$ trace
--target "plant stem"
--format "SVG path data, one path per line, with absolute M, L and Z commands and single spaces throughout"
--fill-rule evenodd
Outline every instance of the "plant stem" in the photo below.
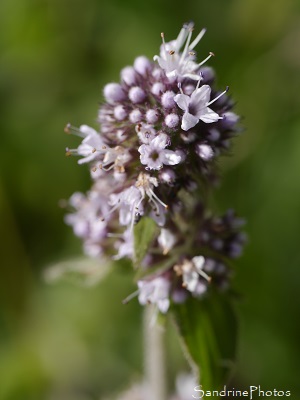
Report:
M 167 390 L 165 360 L 164 328 L 157 323 L 155 315 L 156 311 L 156 305 L 147 305 L 144 310 L 144 368 L 147 391 L 148 395 L 147 400 L 167 400 Z

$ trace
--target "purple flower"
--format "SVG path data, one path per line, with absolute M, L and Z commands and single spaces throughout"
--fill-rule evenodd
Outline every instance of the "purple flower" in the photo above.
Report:
M 210 101 L 211 89 L 209 85 L 203 85 L 202 87 L 197 87 L 190 96 L 186 95 L 182 93 L 176 95 L 174 99 L 177 104 L 184 112 L 181 128 L 186 131 L 192 128 L 201 120 L 206 123 L 212 123 L 217 121 L 222 118 L 218 114 L 208 107 L 213 102 L 217 100 Z
M 172 301 L 183 301 L 190 296 L 199 297 L 207 290 L 209 283 L 223 289 L 228 285 L 230 271 L 225 260 L 240 256 L 245 240 L 239 231 L 239 221 L 231 211 L 223 217 L 217 218 L 211 215 L 206 199 L 205 190 L 214 184 L 218 177 L 216 165 L 219 156 L 227 150 L 233 136 L 240 131 L 236 126 L 240 118 L 232 111 L 233 103 L 226 95 L 220 101 L 216 101 L 228 91 L 220 93 L 213 87 L 214 74 L 210 68 L 201 66 L 214 54 L 212 52 L 199 64 L 194 49 L 205 33 L 205 28 L 192 41 L 193 23 L 184 25 L 176 39 L 166 43 L 163 33 L 159 56 L 153 57 L 157 64 L 144 56 L 137 57 L 132 65 L 121 70 L 120 83 L 108 83 L 103 90 L 104 100 L 98 113 L 99 131 L 84 125 L 77 129 L 68 124 L 64 131 L 80 136 L 82 141 L 76 149 L 67 149 L 67 155 L 80 155 L 79 164 L 88 163 L 92 174 L 93 184 L 87 195 L 76 193 L 68 201 L 74 213 L 68 213 L 65 218 L 66 223 L 72 226 L 74 233 L 82 239 L 85 253 L 91 256 L 107 256 L 116 260 L 127 257 L 136 264 L 140 263 L 137 249 L 141 246 L 144 265 L 136 265 L 137 268 L 147 268 L 148 277 L 138 282 L 138 292 L 140 304 L 155 303 L 159 312 L 166 313 Z M 210 260 L 195 254 L 200 247 L 201 253 L 210 255 Z M 137 233 L 141 227 L 141 238 Z

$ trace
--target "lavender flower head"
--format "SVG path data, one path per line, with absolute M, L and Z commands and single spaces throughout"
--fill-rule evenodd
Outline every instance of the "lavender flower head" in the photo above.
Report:
M 228 286 L 231 271 L 228 265 L 229 259 L 239 257 L 246 237 L 238 231 L 243 223 L 231 209 L 221 217 L 214 216 L 207 206 L 206 193 L 218 180 L 216 164 L 219 156 L 228 152 L 231 140 L 239 131 L 237 124 L 240 118 L 232 112 L 233 103 L 227 95 L 228 88 L 219 91 L 214 88 L 214 73 L 212 69 L 203 65 L 213 56 L 212 52 L 199 63 L 194 49 L 205 33 L 205 28 L 192 41 L 193 23 L 184 25 L 176 39 L 166 43 L 163 33 L 160 54 L 155 56 L 153 62 L 144 56 L 137 57 L 132 65 L 122 69 L 119 83 L 108 83 L 103 91 L 105 101 L 98 112 L 99 132 L 85 125 L 77 129 L 68 124 L 64 131 L 83 137 L 78 149 L 67 149 L 66 154 L 80 156 L 79 164 L 87 163 L 90 167 L 93 184 L 87 195 L 77 193 L 72 196 L 69 203 L 74 211 L 65 217 L 66 223 L 72 226 L 75 234 L 83 240 L 85 253 L 93 257 L 107 256 L 116 260 L 126 257 L 133 260 L 139 270 L 136 293 L 128 297 L 125 302 L 137 294 L 141 305 L 154 302 L 160 312 L 166 313 L 173 302 L 182 302 L 190 296 L 202 298 L 212 285 L 224 291 Z M 141 260 L 137 259 L 136 252 L 139 245 L 139 237 L 135 234 L 136 228 L 145 221 L 155 221 L 155 228 L 147 244 L 147 248 Z

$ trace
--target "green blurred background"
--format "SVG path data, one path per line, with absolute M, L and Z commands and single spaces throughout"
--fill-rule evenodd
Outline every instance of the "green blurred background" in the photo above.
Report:
M 84 123 L 94 126 L 103 85 L 110 81 L 117 81 L 121 67 L 131 64 L 137 55 L 154 56 L 160 45 L 160 32 L 164 31 L 168 41 L 176 36 L 183 22 L 194 20 L 198 32 L 204 25 L 209 29 L 198 48 L 199 57 L 213 50 L 216 55 L 211 64 L 216 70 L 220 88 L 230 84 L 230 91 L 236 101 L 236 111 L 244 117 L 245 133 L 235 141 L 233 157 L 222 160 L 223 184 L 216 192 L 216 202 L 220 211 L 232 206 L 247 219 L 247 231 L 250 239 L 243 258 L 236 263 L 235 287 L 242 295 L 237 307 L 240 318 L 239 360 L 233 383 L 239 388 L 260 384 L 263 388 L 292 390 L 292 400 L 300 397 L 299 339 L 300 224 L 300 2 L 296 0 L 223 0 L 177 2 L 164 0 L 144 2 L 136 0 L 0 0 L 0 99 L 1 103 L 0 194 L 1 277 L 0 282 L 0 400 L 77 400 L 102 399 L 123 389 L 131 382 L 141 377 L 142 361 L 141 309 L 135 300 L 125 307 L 120 301 L 135 288 L 128 265 L 116 266 L 113 272 L 105 275 L 99 285 L 86 289 L 83 285 L 65 282 L 48 285 L 42 277 L 47 266 L 81 256 L 81 243 L 63 223 L 64 212 L 58 205 L 60 199 L 66 199 L 75 191 L 84 191 L 91 185 L 87 168 L 77 166 L 75 159 L 65 159 L 64 152 L 65 146 L 76 147 L 79 141 L 62 133 L 67 121 L 77 125 Z M 187 367 L 177 347 L 176 339 L 172 335 L 169 347 L 169 376 Z

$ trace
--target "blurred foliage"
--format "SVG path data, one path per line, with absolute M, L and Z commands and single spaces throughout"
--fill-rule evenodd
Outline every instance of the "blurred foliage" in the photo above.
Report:
M 298 47 L 300 36 L 300 2 L 296 0 L 261 1 L 257 0 L 218 0 L 204 1 L 188 0 L 177 6 L 172 1 L 104 0 L 1 0 L 0 5 L 0 93 L 1 111 L 0 182 L 1 245 L 0 316 L 0 400 L 77 400 L 100 399 L 108 393 L 115 393 L 140 376 L 142 369 L 141 310 L 135 299 L 125 307 L 120 301 L 135 289 L 127 265 L 112 266 L 113 271 L 96 286 L 89 289 L 66 283 L 49 286 L 43 281 L 42 273 L 49 264 L 81 255 L 81 244 L 63 222 L 64 211 L 58 207 L 59 200 L 69 197 L 74 191 L 87 189 L 90 183 L 88 171 L 63 155 L 67 145 L 76 147 L 75 139 L 64 134 L 63 127 L 68 122 L 78 125 L 84 122 L 96 127 L 97 105 L 101 99 L 101 89 L 106 82 L 118 80 L 119 70 L 141 53 L 150 57 L 158 52 L 161 31 L 165 32 L 167 40 L 176 36 L 183 22 L 193 19 L 198 30 L 205 26 L 209 29 L 197 50 L 205 55 L 212 50 L 218 55 L 211 62 L 217 71 L 219 87 L 230 85 L 230 91 L 237 102 L 237 111 L 244 116 L 245 134 L 236 140 L 232 156 L 222 161 L 223 181 L 214 201 L 221 211 L 231 206 L 248 219 L 247 230 L 250 239 L 244 257 L 238 261 L 234 285 L 242 297 L 237 305 L 241 320 L 238 364 L 234 380 L 235 387 L 260 384 L 269 388 L 291 390 L 296 397 L 300 395 L 299 371 L 300 302 L 299 298 L 300 264 L 299 241 L 300 195 L 300 96 L 300 54 Z M 185 366 L 175 338 L 169 340 L 170 376 Z

